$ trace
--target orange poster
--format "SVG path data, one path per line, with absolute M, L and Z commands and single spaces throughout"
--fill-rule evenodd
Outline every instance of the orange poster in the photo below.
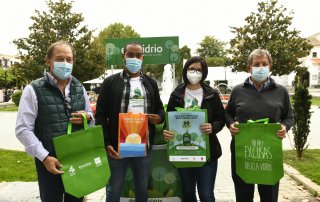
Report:
M 128 157 L 133 157 L 146 156 L 146 146 L 148 138 L 147 136 L 148 124 L 148 118 L 147 114 L 143 114 L 139 113 L 138 114 L 128 113 L 120 113 L 119 116 L 118 142 L 118 152 L 121 158 Z

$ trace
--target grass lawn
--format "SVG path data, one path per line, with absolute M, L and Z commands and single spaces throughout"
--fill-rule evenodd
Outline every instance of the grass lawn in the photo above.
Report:
M 291 150 L 288 150 L 284 151 L 284 162 L 290 165 L 299 171 L 301 174 L 310 179 L 317 184 L 320 185 L 320 171 L 319 173 L 320 167 L 320 149 L 309 149 L 305 151 L 304 150 L 303 156 L 301 160 L 297 159 L 295 151 Z
M 25 152 L 8 150 L 0 149 L 0 155 L 1 159 L 0 168 L 0 182 L 4 181 L 8 182 L 13 181 L 37 181 L 36 171 L 35 166 L 34 159 L 26 154 Z
M 312 100 L 312 105 L 320 106 L 320 98 L 314 98 L 316 97 L 312 98 L 312 99 L 311 102 Z
M 18 107 L 14 105 L 10 106 L 0 108 L 0 112 L 11 111 L 18 111 Z

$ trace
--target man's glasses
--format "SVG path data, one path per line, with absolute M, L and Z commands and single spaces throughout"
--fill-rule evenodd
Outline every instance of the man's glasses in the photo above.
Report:
M 65 97 L 64 98 L 64 102 L 66 111 L 69 117 L 71 117 L 72 108 L 71 105 L 71 98 L 67 96 Z
M 190 69 L 188 69 L 188 72 L 193 73 L 197 72 L 195 73 L 200 74 L 202 73 L 202 70 Z

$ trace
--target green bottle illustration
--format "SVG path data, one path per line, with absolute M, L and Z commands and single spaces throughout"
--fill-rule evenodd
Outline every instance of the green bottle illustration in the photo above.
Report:
M 190 132 L 189 134 L 187 130 L 183 135 L 183 145 L 186 146 L 190 146 L 191 144 L 191 135 Z

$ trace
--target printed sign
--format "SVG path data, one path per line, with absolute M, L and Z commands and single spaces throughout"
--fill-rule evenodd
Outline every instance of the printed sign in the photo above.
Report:
M 144 57 L 143 64 L 165 64 L 170 63 L 170 64 L 179 62 L 179 39 L 176 35 L 172 37 L 159 37 L 137 38 L 125 38 L 117 39 L 111 38 L 105 40 L 106 56 L 106 61 L 107 65 L 124 65 L 123 62 L 122 55 L 124 46 L 129 42 L 133 42 L 134 41 L 142 44 Z
M 236 166 L 236 171 L 239 176 L 247 183 L 254 184 L 260 184 L 273 185 L 279 181 L 283 176 L 283 164 L 282 141 L 279 137 L 276 136 L 276 132 L 281 128 L 279 123 L 274 123 L 266 124 L 256 123 L 250 124 L 237 124 L 236 127 L 239 127 L 240 133 L 235 136 L 235 144 Z
M 146 156 L 147 133 L 148 125 L 148 118 L 146 114 L 142 114 L 140 113 L 136 114 L 130 113 L 119 113 L 119 119 L 118 142 L 118 152 L 121 158 L 127 157 L 131 157 Z
M 209 146 L 208 135 L 202 133 L 200 129 L 200 125 L 207 122 L 207 117 L 205 109 L 200 111 L 178 111 L 168 112 L 167 117 L 168 129 L 174 133 L 174 138 L 168 142 L 168 149 L 169 161 L 173 163 L 176 167 L 197 167 L 201 166 L 208 160 Z

